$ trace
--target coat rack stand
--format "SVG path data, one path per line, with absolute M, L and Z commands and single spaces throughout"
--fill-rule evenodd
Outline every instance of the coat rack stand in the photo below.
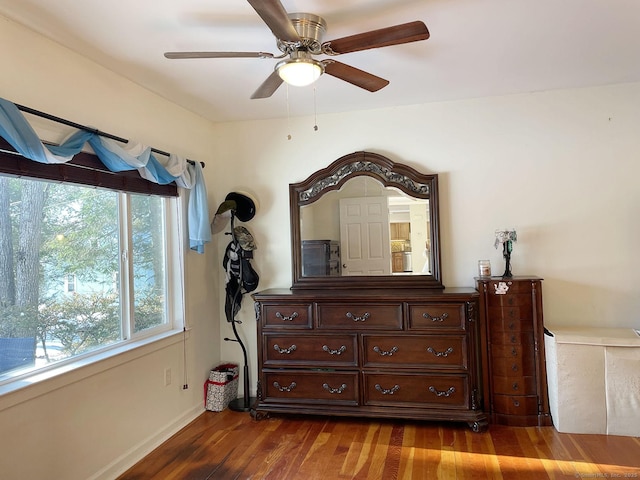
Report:
M 230 314 L 231 318 L 226 318 L 231 324 L 235 339 L 225 337 L 224 340 L 238 343 L 242 349 L 244 362 L 243 369 L 243 397 L 236 398 L 229 403 L 228 408 L 233 411 L 239 411 L 246 412 L 251 410 L 256 401 L 256 397 L 250 397 L 248 358 L 247 350 L 238 333 L 236 324 L 243 323 L 235 318 L 235 302 L 238 296 L 242 294 L 242 280 L 243 276 L 242 265 L 242 261 L 239 261 L 239 272 L 238 286 L 234 294 L 232 307 Z M 237 243 L 234 227 L 235 213 L 231 210 L 231 235 L 234 243 Z M 242 255 L 242 249 L 239 250 L 239 260 Z

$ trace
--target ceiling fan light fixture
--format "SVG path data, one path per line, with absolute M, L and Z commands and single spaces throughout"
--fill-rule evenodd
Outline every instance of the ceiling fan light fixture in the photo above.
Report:
M 278 63 L 276 66 L 276 70 L 281 79 L 288 84 L 294 86 L 307 86 L 315 82 L 321 75 L 324 71 L 324 65 L 320 62 L 310 58 L 300 57 L 288 59 Z

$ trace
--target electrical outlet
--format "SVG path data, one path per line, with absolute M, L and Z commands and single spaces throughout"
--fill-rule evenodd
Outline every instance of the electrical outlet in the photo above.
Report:
M 171 372 L 171 368 L 167 367 L 164 371 L 164 384 L 165 386 L 169 386 L 171 384 L 172 380 Z

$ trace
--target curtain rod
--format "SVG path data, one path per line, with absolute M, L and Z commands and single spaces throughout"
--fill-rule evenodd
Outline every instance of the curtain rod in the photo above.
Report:
M 120 137 L 89 127 L 46 113 L 22 105 L 16 104 L 15 105 L 18 109 L 24 112 L 31 114 L 76 128 L 96 134 L 100 136 L 124 143 L 128 143 L 130 140 Z M 158 154 L 166 156 L 170 156 L 169 153 L 151 147 L 151 151 Z M 192 160 L 186 159 L 191 165 L 196 163 Z M 204 162 L 199 162 L 204 169 L 205 164 Z

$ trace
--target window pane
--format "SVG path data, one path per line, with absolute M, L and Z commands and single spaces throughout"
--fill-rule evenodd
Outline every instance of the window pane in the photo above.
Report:
M 119 254 L 117 192 L 63 184 L 58 184 L 0 176 L 0 280 L 0 339 L 17 347 L 13 351 L 0 348 L 0 375 L 18 366 L 38 366 L 66 358 L 117 342 L 122 338 L 120 299 L 116 282 L 120 270 Z
M 165 306 L 166 292 L 166 273 L 164 209 L 165 200 L 158 197 L 138 195 L 131 195 L 132 238 L 133 260 L 134 318 L 134 333 L 166 323 L 166 310 Z

